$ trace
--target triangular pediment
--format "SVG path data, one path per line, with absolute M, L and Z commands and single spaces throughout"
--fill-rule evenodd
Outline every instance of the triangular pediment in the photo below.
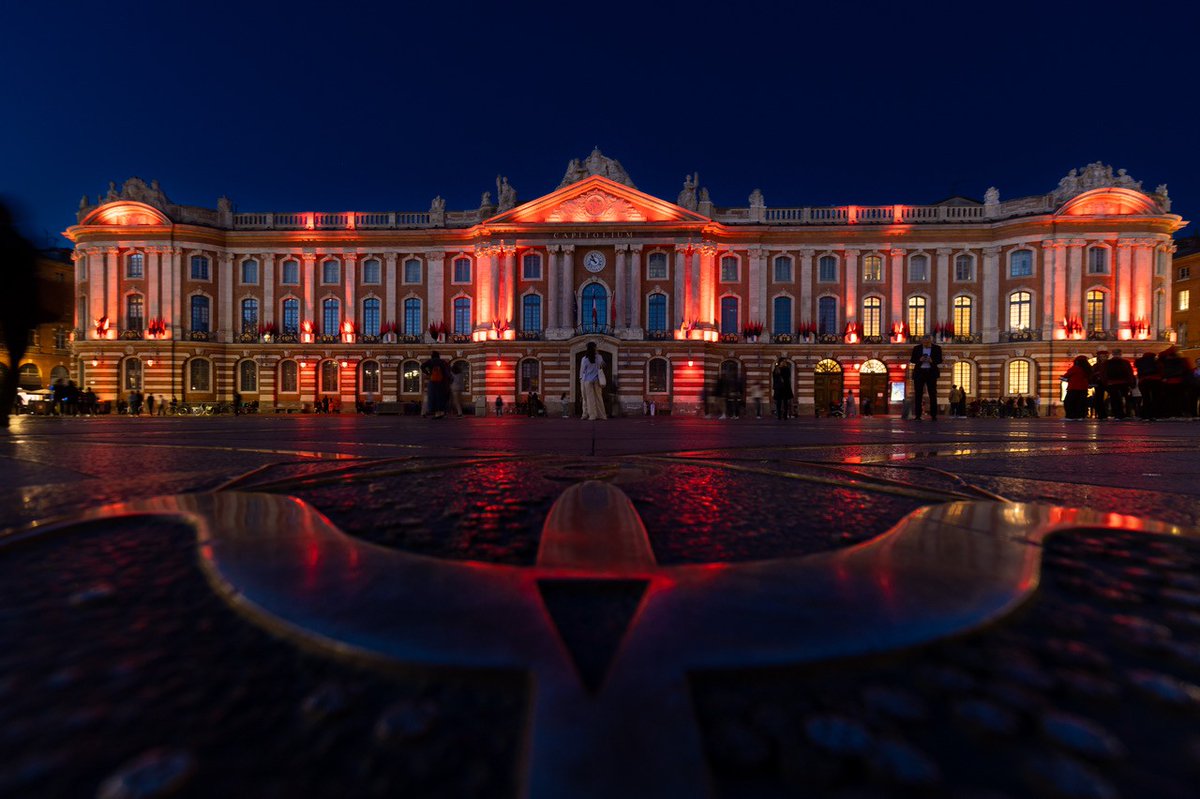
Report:
M 578 224 L 708 222 L 708 218 L 677 205 L 652 196 L 599 175 L 593 175 L 487 220 L 486 225 L 507 224 Z

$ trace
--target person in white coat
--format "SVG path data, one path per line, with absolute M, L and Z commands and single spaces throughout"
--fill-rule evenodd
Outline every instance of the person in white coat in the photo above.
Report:
M 603 420 L 607 418 L 604 406 L 602 391 L 605 381 L 603 368 L 604 364 L 603 358 L 597 351 L 595 342 L 589 342 L 584 355 L 580 363 L 580 382 L 583 410 L 583 418 L 589 420 Z

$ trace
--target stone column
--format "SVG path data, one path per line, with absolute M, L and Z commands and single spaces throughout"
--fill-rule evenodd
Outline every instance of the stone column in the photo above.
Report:
M 700 265 L 701 257 L 699 248 L 690 248 L 688 255 L 690 277 L 691 275 L 691 290 L 689 304 L 691 311 L 691 319 L 699 324 L 704 321 L 702 317 L 703 313 L 700 300 L 701 289 L 700 280 Z
M 1171 273 L 1173 261 L 1172 255 L 1178 248 L 1172 239 L 1164 242 L 1160 242 L 1151 255 L 1152 259 L 1157 259 L 1159 251 L 1167 253 L 1167 268 L 1161 277 L 1161 281 L 1157 280 L 1152 281 L 1157 285 L 1161 285 L 1166 295 L 1167 300 L 1163 305 L 1164 310 L 1161 322 L 1162 329 L 1171 329 L 1173 322 L 1172 314 L 1174 309 L 1172 295 L 1170 288 L 1172 277 Z M 1157 270 L 1152 269 L 1152 274 Z
M 164 269 L 163 289 L 166 323 L 172 338 L 176 338 L 181 325 L 182 281 L 181 273 L 182 253 L 178 248 L 167 248 L 165 251 L 167 259 Z
M 1117 243 L 1114 270 L 1114 304 L 1118 330 L 1130 329 L 1132 302 L 1132 276 L 1133 242 L 1129 239 L 1119 239 Z
M 799 292 L 800 298 L 798 316 L 799 321 L 805 323 L 813 321 L 815 317 L 813 312 L 814 294 L 814 259 L 815 251 L 811 249 L 800 249 Z
M 674 294 L 674 329 L 678 330 L 686 320 L 690 319 L 687 304 L 690 286 L 690 273 L 687 267 L 686 253 L 689 248 L 685 245 L 675 245 Z
M 502 288 L 499 294 L 500 301 L 497 313 L 499 319 L 509 322 L 510 326 L 515 326 L 516 318 L 514 302 L 516 297 L 515 245 L 502 246 L 503 262 L 503 279 Z
M 1067 260 L 1068 268 L 1066 294 L 1068 311 L 1071 317 L 1082 319 L 1082 271 L 1083 251 L 1086 241 L 1081 239 L 1073 239 L 1068 241 L 1068 247 Z
M 1135 318 L 1147 322 L 1151 322 L 1153 317 L 1153 267 L 1152 263 L 1156 241 L 1145 239 L 1137 239 L 1134 244 L 1133 263 L 1133 291 L 1134 305 L 1133 310 Z M 1151 335 L 1156 335 L 1158 331 L 1152 330 Z
M 146 304 L 145 309 L 146 315 L 145 320 L 146 324 L 160 315 L 160 294 L 161 286 L 160 277 L 162 265 L 162 249 L 158 247 L 150 247 L 145 250 L 146 284 Z
M 431 251 L 426 253 L 427 263 L 427 292 L 428 312 L 427 317 L 429 321 L 442 321 L 448 324 L 448 335 L 452 335 L 452 318 L 448 318 L 445 303 L 445 252 Z M 395 307 L 395 295 L 394 256 L 391 277 L 393 314 Z
M 717 284 L 716 245 L 712 242 L 702 242 L 699 251 L 699 311 L 698 315 L 702 324 L 717 326 L 716 292 Z
M 891 259 L 887 277 L 891 286 L 891 324 L 906 321 L 904 302 L 904 259 L 906 251 L 899 248 L 894 248 L 888 251 Z M 884 335 L 890 334 L 890 324 L 888 329 Z
M 748 295 L 749 305 L 747 321 L 765 321 L 765 302 L 766 294 L 765 265 L 766 253 L 761 247 L 751 247 L 748 252 Z
M 96 338 L 95 329 L 96 320 L 105 315 L 105 276 L 104 251 L 98 248 L 91 248 L 86 251 L 88 258 L 88 318 L 84 322 L 81 328 L 85 333 L 85 337 L 90 339 Z
M 1057 242 L 1053 240 L 1042 240 L 1042 319 L 1041 324 L 1044 340 L 1052 339 L 1057 322 L 1055 304 L 1055 281 L 1056 258 L 1058 250 Z
M 476 245 L 475 254 L 475 267 L 472 277 L 475 285 L 476 321 L 476 328 L 490 327 L 492 319 L 494 300 L 492 292 L 492 261 L 491 248 L 485 244 Z
M 628 328 L 629 302 L 627 292 L 627 251 L 625 245 L 617 245 L 615 251 L 615 280 L 614 303 L 617 314 L 614 326 L 620 328 Z
M 644 303 L 642 288 L 642 270 L 641 255 L 643 244 L 630 244 L 629 249 L 630 299 L 627 317 L 629 326 L 634 330 L 637 335 L 641 335 L 642 329 L 641 313 Z
M 983 251 L 984 255 L 983 261 L 982 312 L 982 341 L 986 343 L 995 343 L 999 341 L 999 320 L 998 316 L 999 306 L 999 247 L 985 247 Z
M 561 265 L 562 269 L 560 286 L 562 302 L 560 313 L 562 328 L 566 329 L 568 337 L 577 325 L 579 321 L 576 317 L 574 302 L 575 295 L 574 258 L 575 244 L 563 244 L 561 248 Z
M 1069 297 L 1067 288 L 1068 280 L 1068 254 L 1067 250 L 1068 240 L 1056 240 L 1055 245 L 1055 269 L 1054 282 L 1056 319 L 1060 321 L 1068 318 Z
M 860 251 L 856 249 L 846 249 L 845 254 L 845 301 L 846 323 L 856 322 L 858 317 L 857 308 L 858 259 Z
M 934 324 L 940 324 L 951 321 L 949 295 L 950 257 L 953 251 L 951 248 L 937 248 L 936 253 L 936 316 L 930 327 Z
M 302 274 L 301 278 L 304 301 L 303 314 L 300 321 L 302 322 L 306 320 L 313 324 L 315 332 L 315 305 L 316 277 L 315 270 L 316 256 L 315 252 L 304 252 L 302 256 Z
M 381 323 L 397 323 L 397 253 L 390 252 L 384 254 L 384 303 Z M 434 286 L 432 274 L 428 274 L 431 311 L 435 310 L 432 305 L 432 297 Z
M 118 281 L 119 277 L 119 250 L 113 246 L 105 249 L 105 313 L 108 317 L 112 330 L 117 330 L 119 335 L 118 323 L 120 318 L 119 313 Z
M 234 254 L 224 250 L 220 255 L 220 269 L 218 283 L 219 309 L 217 320 L 218 324 L 212 326 L 213 330 L 219 330 L 217 341 L 232 341 L 236 331 L 236 327 L 233 315 L 233 291 L 234 285 L 233 268 Z
M 275 253 L 262 253 L 262 276 L 263 298 L 261 318 L 262 324 L 266 325 L 274 322 L 274 309 L 275 295 L 274 291 L 275 279 Z
M 357 253 L 345 253 L 343 257 L 344 261 L 344 272 L 343 276 L 344 286 L 344 298 L 345 308 L 342 319 L 353 322 L 355 331 L 359 332 L 360 322 L 356 300 L 356 277 Z
M 561 326 L 559 315 L 560 305 L 560 277 L 559 273 L 560 269 L 558 249 L 557 245 L 550 245 L 546 247 L 547 257 L 546 319 L 545 324 L 547 338 L 556 337 Z

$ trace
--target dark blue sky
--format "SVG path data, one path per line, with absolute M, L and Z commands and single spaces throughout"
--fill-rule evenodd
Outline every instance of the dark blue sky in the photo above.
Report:
M 990 184 L 1005 198 L 1050 191 L 1068 170 L 1098 159 L 1126 169 L 1148 189 L 1167 182 L 1177 211 L 1190 219 L 1200 207 L 1200 100 L 1196 98 L 1200 11 L 1191 3 L 765 3 L 761 2 L 517 3 L 130 3 L 14 3 L 5 11 L 0 90 L 0 192 L 20 202 L 29 232 L 55 234 L 71 223 L 81 193 L 93 196 L 132 175 L 158 180 L 174 202 L 211 206 L 225 193 L 239 210 L 422 210 L 440 193 L 451 209 L 475 207 L 498 173 L 507 175 L 523 202 L 555 188 L 570 157 L 584 158 L 594 145 L 622 162 L 640 189 L 673 200 L 687 172 L 698 171 L 717 205 L 745 205 L 751 189 L 762 188 L 768 205 L 924 203 L 957 193 L 980 198 Z

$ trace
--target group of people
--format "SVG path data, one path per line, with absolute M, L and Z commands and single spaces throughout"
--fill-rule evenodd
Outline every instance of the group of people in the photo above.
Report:
M 1131 361 L 1125 358 L 1121 349 L 1097 351 L 1094 362 L 1085 355 L 1076 356 L 1071 366 L 1061 378 L 1067 387 L 1064 405 L 1067 420 L 1083 420 L 1090 414 L 1098 420 L 1114 419 L 1121 420 L 1134 417 L 1150 420 L 1169 418 L 1196 418 L 1200 399 L 1200 368 L 1196 368 L 1172 345 L 1160 353 L 1145 351 Z
M 426 393 L 427 413 L 435 419 L 443 419 L 451 409 L 459 417 L 463 416 L 461 401 L 461 393 L 463 386 L 463 378 L 459 364 L 452 364 L 441 358 L 439 352 L 433 351 L 429 359 L 422 364 L 421 369 L 426 381 Z

